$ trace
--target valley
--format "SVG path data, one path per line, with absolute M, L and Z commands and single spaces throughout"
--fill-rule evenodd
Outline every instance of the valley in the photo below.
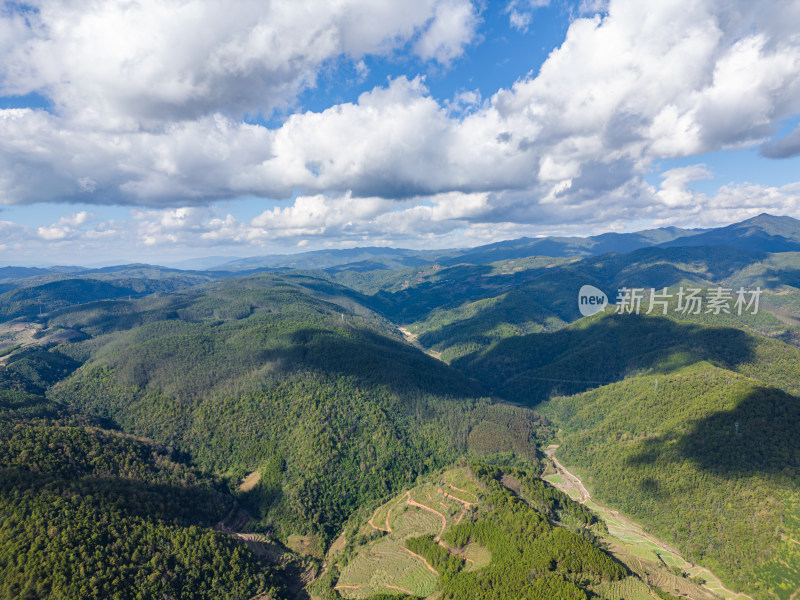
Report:
M 578 502 L 585 505 L 598 515 L 606 525 L 610 539 L 606 540 L 614 554 L 637 562 L 634 557 L 652 562 L 660 562 L 668 568 L 677 568 L 682 575 L 678 577 L 671 573 L 672 577 L 662 574 L 658 580 L 662 588 L 678 596 L 697 599 L 705 597 L 719 597 L 729 600 L 753 600 L 750 596 L 728 590 L 712 572 L 700 565 L 694 565 L 685 560 L 678 551 L 645 532 L 640 525 L 593 499 L 579 477 L 565 468 L 555 456 L 558 445 L 550 445 L 545 452 L 547 457 L 551 460 L 556 473 L 542 478 Z M 643 569 L 642 573 L 646 581 L 652 576 Z M 697 587 L 705 589 L 708 593 L 704 594 Z M 698 579 L 703 581 L 699 585 L 695 583 Z
M 746 227 L 727 230 L 729 246 L 701 245 L 674 245 L 679 238 L 644 235 L 627 252 L 593 255 L 584 242 L 569 241 L 555 257 L 526 255 L 543 244 L 533 241 L 431 255 L 366 252 L 386 262 L 332 264 L 319 269 L 281 268 L 194 272 L 140 265 L 66 273 L 8 271 L 0 306 L 0 469 L 4 472 L 0 502 L 9 517 L 0 523 L 0 598 L 135 598 L 138 593 L 187 598 L 438 599 L 714 600 L 797 600 L 800 583 L 800 329 L 800 266 L 794 249 L 776 253 L 753 247 L 754 230 L 777 231 L 768 218 L 757 218 Z M 765 310 L 753 315 L 678 312 L 673 301 L 661 314 L 619 314 L 614 305 L 586 318 L 578 313 L 577 290 L 586 282 L 610 293 L 621 287 L 762 287 Z

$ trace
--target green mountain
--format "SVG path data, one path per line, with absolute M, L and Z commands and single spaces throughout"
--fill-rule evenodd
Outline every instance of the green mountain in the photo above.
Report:
M 581 239 L 516 240 L 477 249 L 423 252 L 372 248 L 282 257 L 258 274 L 258 262 L 203 272 L 135 264 L 88 270 L 8 271 L 0 296 L 0 598 L 388 598 L 580 598 L 610 600 L 682 597 L 712 600 L 721 581 L 757 600 L 791 600 L 799 587 L 800 453 L 795 435 L 800 415 L 800 253 L 794 251 L 796 220 L 763 216 L 712 231 L 661 230 Z M 615 300 L 621 287 L 668 291 L 666 310 L 616 315 L 614 307 L 582 319 L 577 291 L 590 283 Z M 676 293 L 682 288 L 761 290 L 759 313 L 679 311 Z M 284 262 L 314 270 L 288 270 Z
M 261 268 L 320 269 L 352 264 L 355 270 L 363 267 L 365 262 L 380 269 L 392 269 L 418 266 L 429 263 L 442 254 L 447 254 L 451 252 L 423 251 L 382 247 L 361 247 L 351 249 L 321 250 L 289 255 L 274 255 L 244 258 L 222 262 L 214 266 L 214 270 L 236 272 Z
M 701 363 L 628 379 L 572 396 L 556 397 L 538 408 L 561 426 L 563 443 L 558 452 L 561 459 L 575 468 L 594 495 L 644 524 L 649 532 L 678 547 L 689 560 L 711 568 L 729 586 L 760 598 L 788 600 L 800 587 L 800 467 L 800 445 L 796 433 L 800 423 L 800 397 L 723 368 Z
M 42 313 L 51 313 L 60 309 L 99 300 L 117 299 L 126 297 L 137 298 L 153 294 L 171 293 L 215 280 L 216 276 L 211 274 L 188 272 L 144 265 L 126 265 L 84 272 L 79 274 L 47 274 L 18 279 L 7 285 L 7 291 L 0 293 L 0 318 L 7 320 L 22 317 L 30 318 Z
M 705 230 L 690 230 L 669 227 L 631 233 L 608 233 L 587 237 L 560 237 L 528 238 L 499 242 L 474 248 L 461 252 L 455 256 L 438 260 L 442 265 L 451 265 L 460 263 L 479 264 L 488 264 L 499 261 L 536 256 L 565 257 L 572 256 L 595 256 L 611 253 L 626 253 L 643 248 L 666 243 L 682 245 L 681 240 L 700 234 Z
M 665 242 L 664 246 L 709 246 L 720 245 L 733 247 L 746 250 L 768 252 L 793 252 L 800 251 L 800 221 L 788 216 L 773 216 L 765 213 L 756 217 L 724 227 L 711 230 L 699 235 Z
M 94 336 L 86 341 L 59 346 L 59 352 L 84 364 L 50 389 L 49 396 L 57 402 L 117 423 L 123 430 L 171 445 L 190 454 L 202 467 L 237 477 L 258 470 L 262 483 L 253 502 L 264 529 L 285 540 L 292 534 L 314 535 L 315 543 L 324 548 L 355 509 L 466 453 L 514 453 L 536 463 L 533 434 L 543 426 L 534 415 L 488 401 L 477 383 L 402 341 L 389 323 L 362 306 L 354 305 L 346 290 L 312 278 L 267 275 L 219 283 L 203 290 L 171 297 L 168 307 L 157 301 L 133 303 L 141 312 L 127 317 L 132 328 L 118 331 L 108 308 L 72 312 L 68 325 Z M 493 439 L 487 444 L 484 431 L 492 431 Z M 58 315 L 56 322 L 63 323 L 70 315 Z
M 323 250 L 287 255 L 274 255 L 244 258 L 221 262 L 208 266 L 218 271 L 239 271 L 260 268 L 324 269 L 365 271 L 363 270 L 393 270 L 435 264 L 450 266 L 461 264 L 485 265 L 499 261 L 537 256 L 561 257 L 582 256 L 595 256 L 612 252 L 624 253 L 701 234 L 707 230 L 690 230 L 670 227 L 629 233 L 609 233 L 587 237 L 562 237 L 522 238 L 494 243 L 467 249 L 425 250 L 416 250 L 380 247 L 364 247 L 336 250 Z
M 799 273 L 795 254 L 766 254 L 721 247 L 701 248 L 647 248 L 623 255 L 612 254 L 581 260 L 531 259 L 500 262 L 490 266 L 461 266 L 428 270 L 413 278 L 405 277 L 405 287 L 384 279 L 384 289 L 372 295 L 367 302 L 393 319 L 406 324 L 409 331 L 417 335 L 422 345 L 440 353 L 446 361 L 462 360 L 508 337 L 559 329 L 581 317 L 578 306 L 578 292 L 584 284 L 593 285 L 606 292 L 613 304 L 621 287 L 640 288 L 649 295 L 651 287 L 661 291 L 667 285 L 675 295 L 681 286 L 707 288 L 722 285 L 735 291 L 742 287 L 750 290 L 760 286 L 764 292 L 759 314 L 740 318 L 726 314 L 709 316 L 704 313 L 681 317 L 699 322 L 734 326 L 761 334 L 791 338 L 796 335 L 797 325 L 786 312 L 800 305 Z M 674 312 L 674 299 L 669 311 Z
M 0 390 L 0 598 L 50 599 L 65 598 L 91 599 L 161 597 L 196 599 L 247 598 L 266 593 L 275 598 L 283 598 L 282 585 L 268 568 L 241 543 L 215 529 L 214 525 L 237 508 L 236 502 L 221 481 L 188 465 L 174 450 L 117 433 L 78 424 L 73 420 L 54 421 L 35 417 L 55 414 L 42 398 Z
M 608 313 L 585 319 L 558 331 L 506 338 L 474 356 L 454 361 L 453 365 L 485 382 L 499 396 L 532 406 L 558 395 L 575 393 L 642 374 L 667 372 L 680 367 L 706 362 L 737 373 L 751 376 L 793 394 L 800 393 L 800 348 L 777 340 L 750 334 L 738 328 L 702 325 L 665 318 L 631 314 L 619 315 Z

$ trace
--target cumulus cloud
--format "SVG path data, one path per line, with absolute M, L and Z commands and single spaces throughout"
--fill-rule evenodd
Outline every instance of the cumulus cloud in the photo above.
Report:
M 745 183 L 723 186 L 711 196 L 686 188 L 683 192 L 691 198 L 691 202 L 684 203 L 675 210 L 662 214 L 653 220 L 654 226 L 671 225 L 694 227 L 714 227 L 740 221 L 757 216 L 762 213 L 795 215 L 800 213 L 800 186 L 793 184 L 782 186 L 768 186 Z
M 223 110 L 237 116 L 245 112 L 268 112 L 292 101 L 299 91 L 315 84 L 317 69 L 327 61 L 345 58 L 357 61 L 366 54 L 387 54 L 411 42 L 422 58 L 448 62 L 460 55 L 475 33 L 475 9 L 469 0 L 411 0 L 403 3 L 367 0 L 267 2 L 244 0 L 234 3 L 217 0 L 178 0 L 174 2 L 113 0 L 93 5 L 79 0 L 31 0 L 17 9 L 8 4 L 0 16 L 0 46 L 0 85 L 4 94 L 47 93 L 61 112 L 90 123 L 100 119 L 113 126 L 156 125 L 167 120 L 192 119 Z
M 711 196 L 692 189 L 692 182 L 708 176 L 708 170 L 701 165 L 665 171 L 657 189 L 641 181 L 607 193 L 607 202 L 596 204 L 588 200 L 580 204 L 544 203 L 532 211 L 525 192 L 448 193 L 400 202 L 377 198 L 357 198 L 350 194 L 299 196 L 288 205 L 271 208 L 250 219 L 238 219 L 220 205 L 158 209 L 132 209 L 129 218 L 106 222 L 85 211 L 67 214 L 49 225 L 35 229 L 0 220 L 0 257 L 6 253 L 15 263 L 51 252 L 53 248 L 85 262 L 96 262 L 99 257 L 109 260 L 140 260 L 163 261 L 180 253 L 230 252 L 234 247 L 237 254 L 285 253 L 287 248 L 308 249 L 370 245 L 439 248 L 472 246 L 515 237 L 541 235 L 583 235 L 628 230 L 631 220 L 645 220 L 656 226 L 720 226 L 768 212 L 775 214 L 800 213 L 800 184 L 773 187 L 747 184 L 725 186 Z
M 165 248 L 173 245 L 203 247 L 231 245 L 243 245 L 259 249 L 311 244 L 316 248 L 334 242 L 354 245 L 371 243 L 418 245 L 423 240 L 450 235 L 470 227 L 470 221 L 490 211 L 489 195 L 484 193 L 474 194 L 449 193 L 400 203 L 382 198 L 357 198 L 348 193 L 341 195 L 318 194 L 297 197 L 288 206 L 276 206 L 248 220 L 241 220 L 216 207 L 183 207 L 171 209 L 137 209 L 132 211 L 128 229 L 136 234 L 130 242 L 141 246 Z
M 424 60 L 434 59 L 445 65 L 462 55 L 465 47 L 474 39 L 478 23 L 478 18 L 474 5 L 460 0 L 444 0 L 438 4 L 430 25 L 422 33 L 414 46 L 415 52 Z
M 655 196 L 668 208 L 678 208 L 691 206 L 695 201 L 695 195 L 689 188 L 689 184 L 694 181 L 702 179 L 710 179 L 712 176 L 711 172 L 703 165 L 696 165 L 692 166 L 672 169 L 660 174 L 663 180 L 659 190 Z
M 93 215 L 85 210 L 79 212 L 70 214 L 60 218 L 58 221 L 47 226 L 41 226 L 37 228 L 37 233 L 40 238 L 49 241 L 72 239 L 81 236 L 86 232 L 81 228 Z
M 792 156 L 798 151 L 798 132 L 765 144 L 779 122 L 800 112 L 800 42 L 792 25 L 800 20 L 800 1 L 782 0 L 756 6 L 748 2 L 612 0 L 608 3 L 583 2 L 587 17 L 573 20 L 563 44 L 552 52 L 540 69 L 485 99 L 471 91 L 443 101 L 431 96 L 423 78 L 398 77 L 361 95 L 356 102 L 339 104 L 322 111 L 296 113 L 274 128 L 243 122 L 241 111 L 270 111 L 313 84 L 320 64 L 345 57 L 364 73 L 363 55 L 410 47 L 423 60 L 446 64 L 458 58 L 475 38 L 480 17 L 474 5 L 464 0 L 420 0 L 402 4 L 358 0 L 336 3 L 245 3 L 233 11 L 228 4 L 184 0 L 170 4 L 109 2 L 90 13 L 78 2 L 40 2 L 33 27 L 24 26 L 12 10 L 0 20 L 3 30 L 20 43 L 1 45 L 0 77 L 6 93 L 46 89 L 58 107 L 54 114 L 29 109 L 0 111 L 0 203 L 62 201 L 149 206 L 135 218 L 141 240 L 257 241 L 273 236 L 380 236 L 382 231 L 424 235 L 498 224 L 617 223 L 625 219 L 660 218 L 659 210 L 691 215 L 692 203 L 751 202 L 742 211 L 760 206 L 793 207 L 794 191 L 734 188 L 709 199 L 693 193 L 690 182 L 708 175 L 700 166 L 668 171 L 656 190 L 644 181 L 656 160 L 761 144 L 764 156 Z M 288 200 L 300 194 L 291 205 L 270 210 L 245 223 L 205 208 L 218 200 L 249 196 Z M 541 1 L 509 3 L 509 10 L 533 10 Z

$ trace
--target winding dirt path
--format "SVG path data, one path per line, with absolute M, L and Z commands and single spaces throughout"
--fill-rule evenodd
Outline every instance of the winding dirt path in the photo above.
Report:
M 424 557 L 414 552 L 403 546 L 403 550 L 404 550 L 409 554 L 423 561 L 426 567 L 434 574 L 438 577 L 440 575 L 428 562 Z
M 374 519 L 377 515 L 378 511 L 383 507 L 379 506 L 375 511 L 370 519 L 369 518 L 368 524 L 374 529 L 380 531 L 389 532 L 389 534 L 392 530 L 389 524 L 389 514 L 391 511 L 391 507 L 387 513 L 386 522 L 386 528 L 379 527 L 374 524 Z
M 382 584 L 382 587 L 384 587 L 400 591 L 405 593 L 410 596 L 413 596 L 413 592 L 409 590 L 400 587 L 387 584 Z
M 455 491 L 461 492 L 469 495 L 477 499 L 477 496 L 473 493 L 463 489 L 455 486 L 450 483 L 447 483 L 448 486 Z
M 438 535 L 434 539 L 434 541 L 438 542 L 446 527 L 446 517 L 441 513 L 432 508 L 414 501 L 411 497 L 409 491 L 406 495 L 407 499 L 407 503 L 412 506 L 428 511 L 436 515 L 441 519 L 442 523 L 441 528 Z
M 385 531 L 386 530 L 375 525 L 373 521 L 376 515 L 379 508 L 378 508 L 368 521 L 369 526 L 374 529 L 377 530 L 381 531 Z
M 590 501 L 599 508 L 601 512 L 605 512 L 623 524 L 621 531 L 638 536 L 650 542 L 666 553 L 674 555 L 685 563 L 684 569 L 691 575 L 701 575 L 706 579 L 706 583 L 702 587 L 718 595 L 721 590 L 730 595 L 733 599 L 738 600 L 742 599 L 753 600 L 752 596 L 739 592 L 734 592 L 723 585 L 720 578 L 708 569 L 700 565 L 696 565 L 688 561 L 675 549 L 649 534 L 637 523 L 593 499 L 579 477 L 568 470 L 564 466 L 555 456 L 558 446 L 550 446 L 545 451 L 545 455 L 551 459 L 558 473 L 566 483 L 562 485 L 553 485 L 562 490 L 571 487 L 575 488 L 580 496 L 580 501 L 583 505 Z
M 441 488 L 437 491 L 445 497 L 456 502 L 463 504 L 465 508 L 469 508 L 475 504 L 462 499 L 452 495 L 445 492 Z
M 564 487 L 574 487 L 578 492 L 580 496 L 580 502 L 584 504 L 591 499 L 591 495 L 585 487 L 579 477 L 567 470 L 554 454 L 557 447 L 550 446 L 545 451 L 546 456 L 550 458 L 559 473 L 568 485 Z

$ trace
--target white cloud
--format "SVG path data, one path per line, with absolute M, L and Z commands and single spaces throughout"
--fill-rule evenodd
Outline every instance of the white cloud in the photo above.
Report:
M 260 111 L 267 113 L 292 101 L 299 91 L 315 84 L 317 69 L 328 60 L 346 57 L 356 60 L 367 54 L 388 54 L 414 40 L 421 57 L 447 62 L 460 55 L 475 33 L 475 10 L 469 0 L 411 0 L 402 3 L 370 0 L 295 0 L 288 2 L 201 0 L 176 0 L 172 2 L 112 0 L 100 3 L 87 3 L 80 0 L 30 0 L 30 9 L 6 8 L 0 15 L 0 90 L 5 94 L 23 94 L 34 91 L 47 93 L 62 113 L 89 123 L 102 119 L 111 127 L 133 127 L 142 123 L 154 126 L 166 120 L 193 119 L 224 110 L 232 115 Z
M 79 212 L 70 214 L 60 218 L 57 222 L 47 226 L 41 226 L 37 228 L 37 235 L 44 240 L 53 241 L 71 239 L 79 237 L 85 233 L 81 228 L 93 215 L 85 210 Z
M 434 59 L 441 63 L 446 65 L 463 54 L 465 46 L 474 39 L 478 23 L 478 18 L 475 8 L 471 3 L 460 0 L 444 0 L 437 5 L 433 19 L 430 25 L 421 35 L 414 45 L 415 52 L 425 60 Z
M 528 12 L 520 12 L 515 9 L 511 9 L 509 12 L 509 19 L 510 25 L 514 28 L 525 32 L 532 21 L 532 14 Z
M 533 14 L 536 9 L 546 7 L 550 5 L 550 0 L 511 0 L 506 6 L 505 11 L 509 16 L 509 22 L 512 27 L 521 31 L 526 31 L 533 20 Z
M 463 114 L 469 111 L 473 111 L 480 106 L 482 100 L 480 90 L 462 90 L 456 93 L 452 100 L 446 100 L 444 103 L 450 114 Z
M 711 172 L 703 165 L 693 165 L 693 166 L 671 169 L 661 174 L 663 181 L 656 196 L 667 208 L 683 208 L 691 206 L 696 201 L 695 195 L 689 188 L 690 183 L 697 180 L 713 178 Z
M 243 4 L 234 11 L 218 3 L 187 0 L 170 4 L 108 2 L 90 15 L 73 2 L 40 4 L 40 31 L 24 30 L 10 17 L 0 22 L 10 36 L 28 35 L 28 42 L 0 47 L 6 53 L 0 67 L 6 90 L 50 89 L 60 111 L 0 110 L 0 204 L 52 201 L 149 206 L 156 212 L 136 212 L 137 236 L 152 244 L 190 240 L 194 243 L 260 243 L 268 239 L 354 239 L 444 235 L 490 224 L 597 224 L 692 214 L 692 203 L 721 212 L 721 202 L 742 203 L 741 210 L 794 207 L 794 192 L 781 188 L 730 188 L 709 199 L 692 191 L 690 183 L 706 173 L 697 167 L 668 171 L 657 190 L 644 183 L 655 161 L 759 144 L 770 137 L 777 123 L 800 112 L 800 40 L 787 21 L 800 14 L 800 1 L 781 0 L 756 7 L 746 2 L 613 0 L 606 6 L 584 3 L 592 16 L 573 20 L 563 44 L 533 73 L 486 99 L 468 90 L 442 103 L 430 95 L 423 78 L 398 77 L 350 102 L 319 112 L 296 113 L 275 129 L 243 123 L 236 111 L 276 107 L 313 82 L 320 64 L 343 56 L 364 73 L 364 55 L 411 46 L 423 60 L 453 61 L 475 37 L 479 16 L 470 2 L 420 0 L 407 4 L 367 2 Z M 247 223 L 203 207 L 219 200 L 253 196 L 287 200 L 299 195 L 290 206 L 272 209 Z M 765 156 L 789 156 L 797 151 L 797 133 L 761 146 Z M 44 234 L 57 236 L 64 225 L 53 224 Z M 510 8 L 531 10 L 534 5 L 519 2 Z M 136 28 L 149 35 L 121 35 Z
M 369 73 L 369 69 L 364 60 L 363 59 L 358 61 L 355 65 L 356 74 L 359 82 L 361 82 L 365 80 Z
M 657 218 L 653 222 L 654 226 L 671 225 L 694 227 L 714 227 L 724 225 L 754 217 L 762 213 L 800 215 L 800 186 L 793 184 L 782 186 L 767 186 L 745 183 L 722 186 L 712 197 L 687 188 L 683 192 L 692 200 L 682 204 L 679 208 Z
M 608 12 L 610 0 L 582 0 L 579 9 L 579 13 L 583 15 L 591 15 L 599 13 L 604 13 Z

